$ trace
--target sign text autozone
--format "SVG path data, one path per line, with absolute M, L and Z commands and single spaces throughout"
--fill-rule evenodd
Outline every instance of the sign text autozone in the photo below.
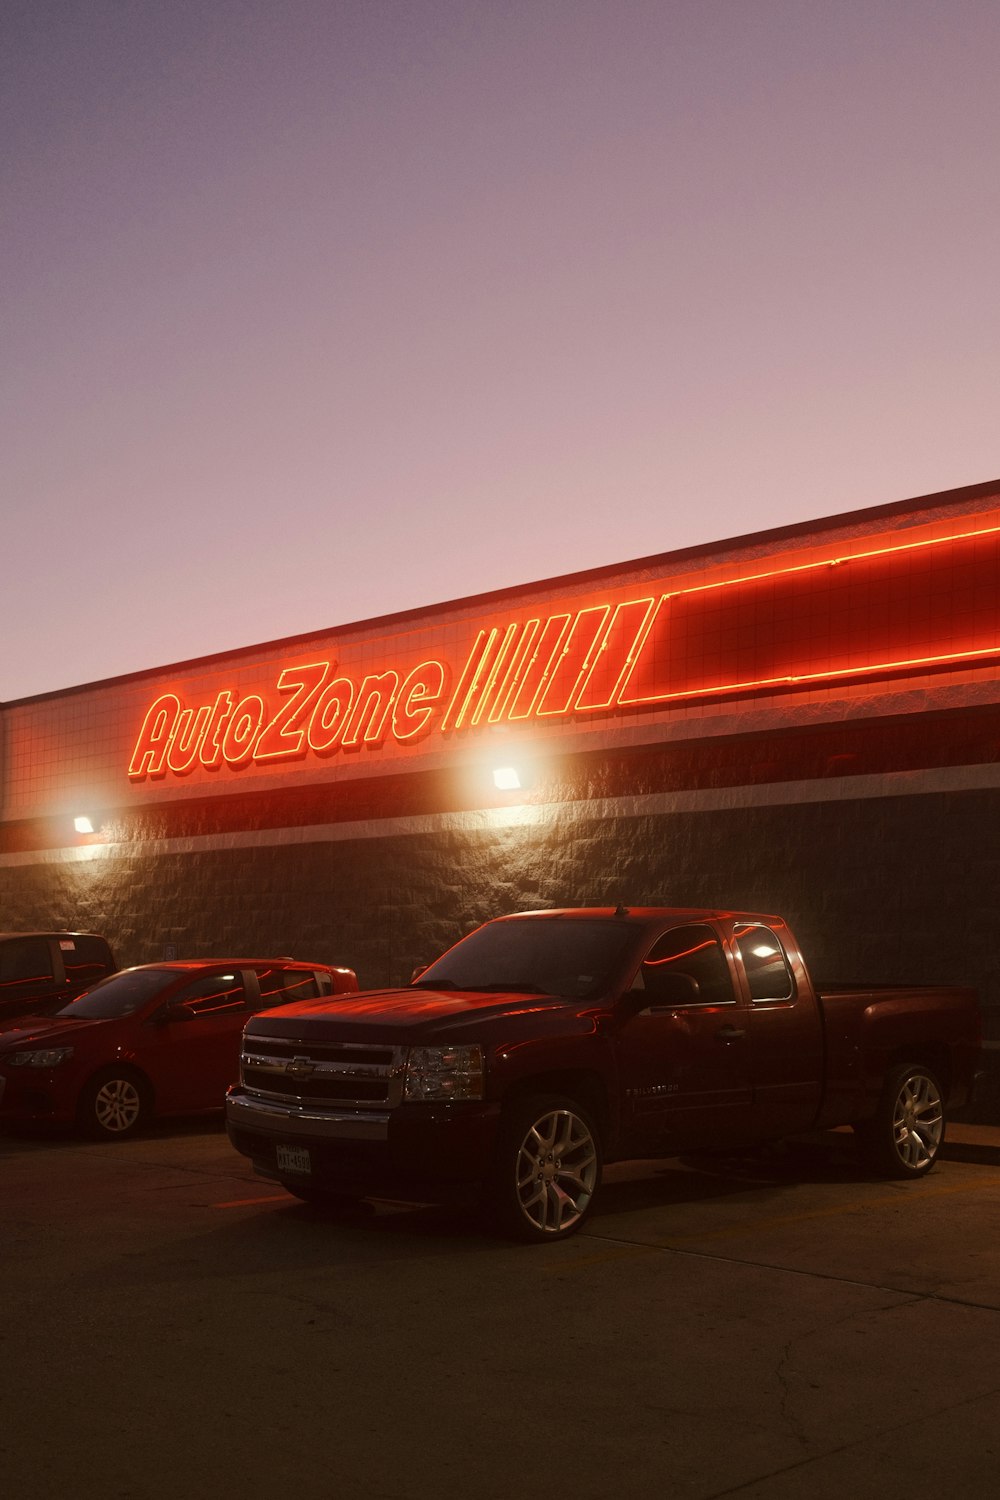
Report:
M 470 627 L 470 643 L 453 660 L 443 651 L 386 663 L 373 672 L 352 672 L 322 653 L 280 668 L 266 685 L 242 694 L 224 681 L 200 701 L 189 702 L 180 690 L 161 692 L 146 710 L 127 769 L 132 781 L 330 756 L 334 753 L 416 743 L 433 734 L 466 735 L 489 725 L 638 712 L 684 700 L 772 691 L 790 686 L 988 660 L 1000 656 L 1000 527 L 970 528 L 957 535 L 888 544 L 790 567 L 772 564 L 751 575 L 671 591 L 669 584 L 614 601 L 578 602 Z

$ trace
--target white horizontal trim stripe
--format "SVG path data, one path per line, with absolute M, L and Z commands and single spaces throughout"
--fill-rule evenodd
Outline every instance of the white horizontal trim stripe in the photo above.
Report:
M 350 821 L 99 844 L 0 855 L 0 868 L 84 862 L 140 851 L 152 855 L 178 854 L 459 832 L 476 834 L 498 829 L 539 824 L 555 818 L 596 819 L 626 819 L 777 806 L 788 806 L 999 789 L 1000 763 L 992 764 L 771 783 L 476 810 Z

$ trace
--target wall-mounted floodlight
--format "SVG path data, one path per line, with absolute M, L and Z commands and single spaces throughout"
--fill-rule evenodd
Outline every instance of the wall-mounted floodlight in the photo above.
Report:
M 510 766 L 494 769 L 493 776 L 496 788 L 502 790 L 516 790 L 521 788 L 522 783 L 518 772 L 516 768 Z
M 74 827 L 76 832 L 80 834 L 92 834 L 95 832 L 91 818 L 87 816 L 78 816 L 74 818 Z

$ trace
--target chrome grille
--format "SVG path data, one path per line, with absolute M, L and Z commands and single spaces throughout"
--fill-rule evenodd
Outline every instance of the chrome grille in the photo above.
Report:
M 307 1041 L 255 1034 L 244 1038 L 241 1060 L 241 1078 L 244 1087 L 259 1097 L 316 1108 L 368 1107 L 393 1108 L 400 1103 L 406 1049 L 378 1044 Z

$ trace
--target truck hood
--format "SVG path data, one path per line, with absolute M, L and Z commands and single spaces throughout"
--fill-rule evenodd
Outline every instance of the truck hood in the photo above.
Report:
M 555 997 L 522 992 L 440 991 L 410 987 L 356 993 L 296 1003 L 259 1013 L 247 1026 L 248 1034 L 260 1033 L 299 1035 L 306 1021 L 310 1035 L 340 1037 L 350 1032 L 374 1036 L 376 1029 L 384 1034 L 423 1029 L 438 1031 L 490 1022 L 503 1017 L 572 1009 L 572 1003 Z

